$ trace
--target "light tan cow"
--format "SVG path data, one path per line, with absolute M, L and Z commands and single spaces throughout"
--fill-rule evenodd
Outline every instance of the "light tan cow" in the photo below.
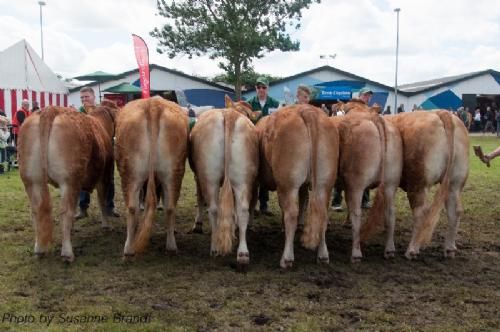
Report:
M 305 201 L 305 196 L 309 189 L 309 198 L 306 219 L 302 239 L 303 245 L 309 249 L 315 249 L 319 245 L 317 257 L 319 262 L 329 262 L 329 256 L 325 238 L 325 234 L 327 226 L 327 205 L 336 179 L 339 154 L 338 149 L 338 132 L 335 126 L 323 111 L 311 105 L 291 105 L 283 108 L 258 122 L 256 127 L 259 133 L 260 155 L 260 166 L 259 177 L 261 186 L 270 190 L 277 190 L 279 202 L 283 215 L 285 230 L 285 247 L 280 263 L 281 268 L 287 268 L 293 266 L 294 256 L 293 244 L 299 211 L 299 195 L 301 203 Z
M 109 227 L 104 206 L 105 194 L 111 183 L 113 159 L 112 140 L 114 129 L 114 120 L 117 109 L 115 104 L 106 100 L 88 115 L 76 112 L 70 108 L 54 107 L 47 107 L 41 112 L 36 112 L 26 120 L 21 129 L 19 139 L 19 158 L 20 174 L 30 201 L 33 223 L 35 227 L 36 238 L 34 251 L 36 255 L 43 255 L 47 253 L 49 246 L 52 241 L 52 231 L 53 225 L 51 213 L 51 204 L 48 183 L 60 188 L 61 193 L 62 241 L 61 255 L 65 261 L 71 262 L 75 259 L 71 242 L 71 231 L 78 199 L 79 191 L 84 190 L 90 192 L 97 187 L 99 205 L 101 210 L 103 227 Z
M 249 118 L 254 118 L 258 115 L 252 112 L 250 104 L 243 102 L 234 103 L 226 95 L 226 109 L 215 109 L 202 113 L 190 134 L 190 162 L 196 178 L 197 187 L 198 209 L 193 232 L 201 232 L 203 214 L 205 205 L 208 205 L 208 214 L 211 227 L 211 255 L 220 254 L 224 255 L 231 252 L 233 243 L 235 224 L 239 226 L 239 244 L 237 252 L 237 264 L 249 264 L 249 253 L 246 241 L 246 232 L 250 214 L 249 206 L 254 188 L 259 165 L 259 150 L 257 132 Z
M 365 232 L 369 227 L 375 227 L 385 221 L 388 231 L 388 235 L 384 253 L 385 257 L 393 257 L 395 250 L 393 235 L 395 220 L 395 213 L 394 200 L 396 191 L 399 185 L 402 169 L 401 139 L 398 130 L 390 123 L 386 123 L 379 115 L 363 112 L 350 112 L 345 116 L 331 118 L 338 128 L 340 139 L 340 153 L 338 182 L 345 190 L 348 209 L 348 218 L 352 226 L 353 243 L 351 259 L 354 263 L 362 258 L 362 254 L 360 244 L 361 212 L 361 204 L 363 192 L 366 188 L 377 188 L 377 193 L 365 226 Z
M 400 133 L 403 146 L 402 154 L 403 158 L 403 169 L 401 178 L 400 187 L 406 191 L 414 217 L 414 225 L 411 240 L 405 255 L 410 259 L 418 254 L 421 246 L 430 242 L 435 226 L 439 220 L 439 216 L 443 206 L 446 206 L 448 221 L 448 231 L 445 239 L 444 254 L 448 257 L 454 257 L 456 250 L 455 240 L 461 215 L 463 211 L 460 196 L 468 176 L 469 164 L 468 156 L 469 144 L 468 133 L 462 121 L 457 117 L 444 110 L 420 111 L 395 115 L 384 116 L 384 120 L 393 124 Z M 351 112 L 373 112 L 372 108 L 364 107 L 349 102 L 346 106 Z M 363 227 L 361 239 L 366 240 L 376 228 L 373 223 Z M 431 187 L 439 183 L 439 188 L 430 205 L 427 201 L 427 194 Z M 394 231 L 389 229 L 388 236 Z
M 186 114 L 177 104 L 167 101 L 160 97 L 154 97 L 146 99 L 136 100 L 128 103 L 121 111 L 117 118 L 116 141 L 116 158 L 119 172 L 121 176 L 123 194 L 126 207 L 127 231 L 127 237 L 124 249 L 124 258 L 143 252 L 148 244 L 157 204 L 155 186 L 156 180 L 160 183 L 163 190 L 163 203 L 167 231 L 166 248 L 167 252 L 177 252 L 174 230 L 176 205 L 180 194 L 181 185 L 184 174 L 188 148 L 188 118 Z M 144 215 L 137 236 L 135 232 L 140 215 L 139 200 L 140 191 L 144 183 L 147 183 Z
M 459 118 L 444 110 L 430 112 L 420 111 L 395 115 L 386 117 L 400 130 L 403 143 L 403 172 L 400 186 L 407 194 L 414 217 L 414 227 L 411 241 L 406 252 L 406 257 L 411 258 L 418 254 L 421 246 L 430 242 L 435 226 L 439 219 L 440 212 L 445 205 L 448 221 L 448 230 L 445 238 L 444 251 L 445 257 L 454 257 L 456 250 L 455 241 L 461 215 L 463 211 L 460 196 L 468 176 L 469 166 L 469 144 L 468 133 L 463 123 Z M 441 183 L 430 205 L 426 202 L 427 193 L 432 186 L 437 183 Z

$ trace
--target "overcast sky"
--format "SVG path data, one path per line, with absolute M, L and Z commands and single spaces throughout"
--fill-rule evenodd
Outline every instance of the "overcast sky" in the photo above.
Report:
M 274 52 L 254 62 L 255 71 L 283 77 L 328 64 L 342 70 L 388 85 L 394 86 L 396 33 L 396 14 L 393 9 L 400 6 L 400 45 L 398 82 L 402 84 L 487 69 L 500 70 L 500 0 L 323 0 L 321 4 L 316 4 L 304 12 L 301 29 L 292 33 L 292 37 L 301 42 L 301 50 L 297 52 Z M 156 40 L 148 35 L 155 26 L 161 26 L 163 18 L 156 15 L 156 0 L 45 0 L 47 5 L 43 7 L 43 25 L 45 61 L 53 71 L 66 77 L 70 77 L 99 70 L 117 74 L 137 67 L 132 46 L 131 32 L 144 37 L 150 49 L 150 62 L 181 71 L 191 75 L 212 76 L 221 72 L 214 61 L 205 57 L 189 59 L 185 56 L 171 59 L 156 52 Z M 25 38 L 41 57 L 39 9 L 38 0 L 0 0 L 0 51 Z M 337 54 L 335 59 L 326 61 L 319 58 L 321 54 Z

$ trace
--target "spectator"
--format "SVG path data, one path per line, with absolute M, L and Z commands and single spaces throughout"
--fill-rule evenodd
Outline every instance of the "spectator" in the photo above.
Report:
M 37 101 L 33 101 L 33 106 L 31 111 L 32 113 L 37 111 L 41 109 L 40 108 Z
M 500 137 L 500 110 L 496 110 L 495 113 L 496 129 L 496 136 L 499 137 Z
M 391 108 L 389 104 L 386 108 L 386 109 L 383 114 L 384 115 L 391 115 Z
M 3 116 L 0 116 L 0 174 L 4 173 L 4 172 L 7 168 L 8 164 L 7 151 L 7 145 L 10 134 L 10 133 L 7 126 L 9 122 L 7 118 Z
M 341 205 L 342 201 L 342 189 L 340 186 L 336 185 L 334 189 L 334 195 L 332 202 L 332 206 L 333 210 L 341 212 L 343 209 Z M 370 89 L 365 87 L 360 90 L 358 96 L 357 100 L 367 105 L 372 97 L 373 93 Z M 362 208 L 367 209 L 371 207 L 369 200 L 369 190 L 367 189 L 363 192 L 362 203 Z
M 401 113 L 405 112 L 404 108 L 404 104 L 399 104 L 401 105 L 397 108 L 397 112 L 398 114 Z
M 479 106 L 477 107 L 476 108 L 474 114 L 474 119 L 473 117 L 474 123 L 474 130 L 479 132 L 482 129 L 481 124 L 481 115 Z
M 296 97 L 297 101 L 295 102 L 298 104 L 309 104 L 311 96 L 311 92 L 309 88 L 307 86 L 303 85 L 299 85 L 297 88 Z
M 17 140 L 19 132 L 19 130 L 26 118 L 30 115 L 29 106 L 29 101 L 26 99 L 24 99 L 21 105 L 21 109 L 17 110 L 15 114 L 14 115 L 12 122 L 13 130 L 14 142 L 17 147 Z
M 268 95 L 268 90 L 269 84 L 268 80 L 264 77 L 259 77 L 256 81 L 255 90 L 256 88 L 256 95 L 247 102 L 251 105 L 253 111 L 261 111 L 261 117 L 267 116 L 277 109 L 279 106 L 279 102 L 273 98 Z M 260 187 L 258 195 L 259 197 L 260 213 L 267 216 L 271 216 L 273 215 L 268 209 L 269 191 Z
M 88 111 L 96 106 L 95 101 L 95 95 L 94 90 L 90 87 L 84 87 L 80 89 L 80 97 L 82 105 L 78 111 L 87 115 Z M 105 213 L 109 215 L 109 216 L 118 217 L 121 215 L 117 212 L 114 207 L 114 178 L 112 175 L 111 180 L 111 184 L 105 198 Z M 87 212 L 90 202 L 90 193 L 81 190 L 79 197 L 79 212 L 75 215 L 76 220 L 88 217 L 88 212 Z M 113 164 L 113 175 L 114 173 L 114 162 Z
M 3 109 L 0 108 L 0 116 L 3 117 L 7 118 L 7 116 Z
M 490 129 L 493 134 L 495 131 L 493 124 L 493 123 L 495 120 L 495 116 L 494 111 L 490 108 L 492 107 L 488 106 L 485 114 L 486 123 L 483 129 L 483 134 L 488 131 L 489 131 Z

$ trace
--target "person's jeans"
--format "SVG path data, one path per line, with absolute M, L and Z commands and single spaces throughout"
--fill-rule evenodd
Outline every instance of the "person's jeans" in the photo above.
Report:
M 496 121 L 496 136 L 499 137 L 500 137 L 500 121 Z
M 332 203 L 331 205 L 334 206 L 340 206 L 342 202 L 342 190 L 341 188 L 336 186 L 334 189 Z M 367 189 L 363 192 L 362 201 L 362 205 L 364 205 L 368 203 L 369 201 L 369 189 Z
M 110 185 L 106 193 L 105 198 L 105 207 L 107 211 L 108 212 L 112 212 L 115 206 L 114 203 L 114 196 L 115 192 L 114 187 L 114 176 L 113 178 L 112 176 Z M 81 210 L 85 210 L 88 209 L 90 202 L 90 193 L 89 193 L 85 191 L 81 191 L 79 195 L 79 206 Z
M 259 187 L 259 192 L 258 194 L 260 207 L 260 211 L 267 211 L 268 209 L 268 204 L 267 204 L 269 200 L 269 191 L 266 189 L 261 188 L 263 187 Z

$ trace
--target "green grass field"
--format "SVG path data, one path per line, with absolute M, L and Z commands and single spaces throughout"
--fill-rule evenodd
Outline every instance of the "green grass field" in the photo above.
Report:
M 284 242 L 275 194 L 271 195 L 271 205 L 276 217 L 257 217 L 248 235 L 251 262 L 246 274 L 235 270 L 235 255 L 210 259 L 208 223 L 204 224 L 204 234 L 187 234 L 194 219 L 196 202 L 192 172 L 186 172 L 177 215 L 177 234 L 178 256 L 165 256 L 165 229 L 159 211 L 151 243 L 145 255 L 127 263 L 122 262 L 121 256 L 125 239 L 125 218 L 117 218 L 111 231 L 101 230 L 93 193 L 89 219 L 75 222 L 72 238 L 76 259 L 72 265 L 65 265 L 59 257 L 61 233 L 57 213 L 57 190 L 52 190 L 56 222 L 54 247 L 48 257 L 39 260 L 33 256 L 34 233 L 30 218 L 29 204 L 17 170 L 0 176 L 0 330 L 55 331 L 122 331 L 126 329 L 141 331 L 248 331 L 263 330 L 306 331 L 383 330 L 406 331 L 420 330 L 427 331 L 492 331 L 500 328 L 500 192 L 500 160 L 494 160 L 488 169 L 471 153 L 471 172 L 462 199 L 465 210 L 457 241 L 459 252 L 454 260 L 443 259 L 442 247 L 447 222 L 443 213 L 430 246 L 424 249 L 416 261 L 407 261 L 403 255 L 410 238 L 412 222 L 407 201 L 403 192 L 398 192 L 396 236 L 397 257 L 389 261 L 383 259 L 383 235 L 376 237 L 364 251 L 365 257 L 361 264 L 350 264 L 351 229 L 344 221 L 346 214 L 330 212 L 332 222 L 327 238 L 331 262 L 327 266 L 315 264 L 315 253 L 301 248 L 297 236 L 294 267 L 286 272 L 278 268 Z M 495 137 L 471 137 L 471 145 L 480 144 L 486 152 L 500 144 Z M 117 177 L 116 207 L 124 214 L 121 191 Z

